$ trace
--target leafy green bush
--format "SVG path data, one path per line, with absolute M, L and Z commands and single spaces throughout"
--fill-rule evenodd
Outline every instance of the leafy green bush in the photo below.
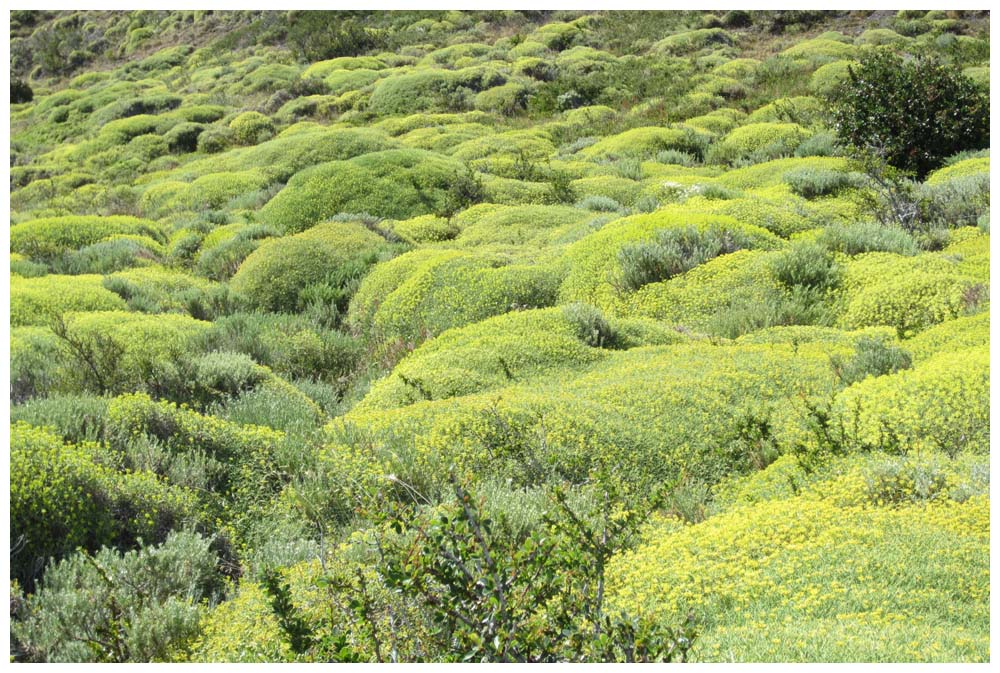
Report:
M 222 152 L 229 148 L 235 137 L 233 132 L 229 127 L 211 126 L 205 129 L 198 135 L 196 148 L 200 152 L 211 154 Z
M 832 251 L 852 256 L 870 252 L 888 252 L 903 255 L 914 255 L 919 250 L 912 236 L 900 228 L 869 221 L 846 224 L 835 223 L 825 227 L 816 241 Z
M 192 492 L 170 485 L 147 472 L 118 473 L 110 467 L 113 458 L 95 443 L 68 445 L 50 431 L 19 423 L 11 427 L 11 523 L 12 575 L 30 588 L 51 557 L 62 558 L 78 547 L 93 551 L 105 543 L 129 547 L 135 545 L 138 538 L 151 542 L 163 540 L 172 528 L 197 519 L 197 503 Z
M 52 428 L 66 441 L 71 443 L 94 442 L 103 439 L 106 422 L 108 399 L 101 396 L 80 394 L 54 395 L 46 398 L 31 400 L 24 404 L 11 406 L 11 423 L 23 422 L 36 427 Z
M 989 145 L 989 103 L 983 91 L 955 68 L 928 57 L 906 60 L 886 49 L 861 55 L 858 68 L 850 70 L 850 78 L 838 93 L 834 113 L 839 138 L 859 151 L 879 154 L 893 167 L 914 172 L 920 180 L 940 164 L 944 158 L 963 150 L 984 148 Z
M 797 287 L 809 288 L 821 292 L 826 292 L 838 287 L 841 270 L 830 253 L 818 244 L 803 243 L 794 245 L 789 251 L 775 258 L 772 269 L 776 279 L 790 289 Z

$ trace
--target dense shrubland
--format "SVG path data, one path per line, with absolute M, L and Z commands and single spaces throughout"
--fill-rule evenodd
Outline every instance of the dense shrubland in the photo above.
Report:
M 12 657 L 21 661 L 985 661 L 989 659 L 989 14 L 963 11 L 479 12 L 16 11 L 11 14 L 10 308 Z

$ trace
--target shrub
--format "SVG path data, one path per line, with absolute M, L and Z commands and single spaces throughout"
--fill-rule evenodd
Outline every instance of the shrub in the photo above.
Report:
M 766 122 L 744 125 L 733 130 L 711 148 L 707 161 L 733 164 L 742 161 L 758 162 L 791 155 L 802 141 L 809 135 L 805 129 L 795 124 Z
M 345 309 L 351 282 L 363 276 L 366 269 L 386 248 L 386 241 L 357 222 L 331 222 L 317 226 L 295 235 L 267 241 L 262 244 L 244 260 L 230 284 L 233 291 L 245 296 L 252 307 L 268 311 L 291 312 L 305 308 L 302 299 L 303 290 L 313 284 L 331 283 L 334 289 L 346 293 L 335 301 Z
M 236 116 L 229 124 L 229 128 L 233 133 L 233 137 L 236 142 L 243 145 L 255 145 L 271 138 L 275 132 L 273 122 L 263 114 L 253 111 L 248 111 Z
M 882 50 L 862 55 L 858 68 L 850 70 L 850 79 L 838 93 L 833 113 L 839 138 L 860 152 L 877 154 L 894 167 L 914 172 L 920 180 L 940 164 L 944 158 L 963 150 L 984 148 L 989 145 L 989 102 L 983 91 L 954 68 L 927 57 L 907 61 L 888 51 Z
M 901 228 L 873 222 L 858 222 L 849 224 L 834 223 L 824 228 L 816 241 L 831 251 L 853 256 L 869 252 L 889 252 L 901 255 L 913 255 L 919 251 L 914 238 Z
M 613 329 L 598 309 L 583 303 L 575 303 L 562 306 L 563 314 L 568 322 L 573 326 L 579 339 L 590 346 L 598 348 L 614 348 L 619 340 Z
M 922 211 L 921 218 L 927 225 L 934 227 L 954 228 L 977 225 L 981 217 L 989 214 L 990 181 L 988 173 L 980 173 L 925 184 L 918 188 L 916 196 L 920 201 Z
M 150 238 L 148 243 L 130 238 L 114 238 L 83 247 L 66 256 L 64 265 L 67 272 L 73 274 L 109 274 L 136 266 L 154 263 L 158 260 L 158 245 Z
M 163 137 L 167 144 L 170 152 L 177 154 L 182 154 L 196 151 L 198 147 L 199 138 L 202 132 L 206 127 L 202 124 L 191 122 L 185 122 L 176 125 L 167 132 Z
M 98 217 L 94 216 L 64 216 L 31 220 L 12 226 L 10 231 L 11 251 L 23 254 L 41 260 L 51 260 L 70 250 L 75 250 L 94 243 L 116 234 L 136 234 L 150 237 L 159 242 L 165 242 L 165 237 L 159 225 L 151 221 L 125 216 Z
M 39 278 L 26 278 L 12 277 L 10 287 L 10 322 L 11 326 L 30 325 L 48 325 L 54 316 L 70 311 L 94 311 L 124 309 L 125 305 L 121 299 L 101 286 L 101 278 L 95 275 L 79 276 L 67 276 L 47 275 Z
M 841 270 L 830 253 L 820 245 L 807 243 L 794 245 L 790 250 L 775 258 L 772 268 L 776 279 L 786 287 L 790 289 L 797 287 L 809 288 L 821 292 L 826 292 L 837 287 L 839 283 Z
M 882 338 L 865 336 L 857 341 L 854 354 L 850 359 L 846 359 L 838 355 L 833 357 L 831 361 L 837 375 L 844 384 L 849 386 L 870 376 L 876 377 L 891 374 L 904 369 L 909 369 L 911 365 L 911 358 L 908 352 Z
M 106 547 L 93 555 L 81 551 L 47 570 L 40 590 L 25 601 L 20 618 L 11 628 L 27 660 L 49 662 L 137 662 L 166 661 L 183 653 L 199 632 L 199 621 L 207 603 L 221 598 L 223 587 L 216 566 L 218 558 L 210 546 L 212 541 L 192 533 L 178 532 L 170 535 L 162 544 L 120 554 Z
M 112 458 L 95 444 L 68 445 L 49 431 L 19 423 L 11 427 L 11 548 L 17 550 L 12 561 L 12 575 L 30 588 L 51 557 L 62 558 L 78 547 L 92 551 L 105 544 L 133 546 L 139 537 L 152 543 L 164 539 L 171 528 L 196 519 L 197 503 L 192 493 L 158 480 L 146 472 L 117 473 L 108 466 Z
M 56 321 L 52 327 L 62 350 L 75 366 L 67 374 L 73 380 L 65 382 L 75 390 L 91 390 L 99 393 L 128 391 L 143 389 L 159 394 L 176 395 L 185 383 L 178 366 L 195 347 L 197 340 L 209 327 L 209 323 L 176 314 L 150 315 L 120 311 L 102 311 L 85 313 L 70 313 Z
M 200 133 L 197 140 L 197 151 L 210 154 L 222 152 L 229 148 L 235 137 L 233 131 L 228 127 L 214 126 L 210 126 Z
M 261 219 L 290 231 L 300 231 L 338 213 L 368 213 L 375 216 L 396 219 L 406 219 L 420 215 L 444 212 L 452 202 L 448 195 L 458 179 L 467 174 L 467 169 L 461 162 L 422 150 L 392 150 L 371 153 L 346 161 L 337 161 L 321 164 L 298 173 L 289 182 L 260 212 Z
M 833 408 L 834 421 L 843 425 L 848 433 L 848 439 L 860 446 L 898 452 L 925 450 L 940 451 L 952 457 L 964 451 L 983 454 L 989 451 L 989 393 L 988 348 L 981 346 L 942 353 L 926 360 L 911 369 L 903 369 L 894 374 L 865 379 L 848 388 L 838 395 Z
M 19 104 L 33 101 L 34 94 L 33 91 L 29 85 L 21 79 L 12 77 L 10 83 L 10 99 L 12 104 Z
M 663 228 L 658 232 L 655 241 L 629 244 L 621 248 L 617 258 L 621 269 L 620 287 L 625 291 L 635 291 L 646 285 L 663 281 L 687 271 L 712 258 L 752 246 L 752 241 L 737 230 L 732 230 L 721 227 L 698 228 L 694 227 Z
M 783 180 L 788 183 L 794 193 L 808 199 L 833 195 L 845 188 L 853 186 L 857 183 L 850 174 L 839 171 L 804 168 L 786 173 Z
M 268 377 L 268 371 L 256 363 L 252 358 L 245 354 L 215 351 L 201 356 L 193 362 L 194 385 L 207 393 L 210 398 L 239 395 L 243 392 L 254 388 Z
M 103 439 L 106 423 L 108 399 L 94 395 L 78 394 L 58 395 L 29 401 L 24 404 L 11 407 L 11 423 L 23 422 L 39 428 L 45 427 L 54 430 L 66 441 L 71 443 L 94 442 Z
M 362 354 L 360 343 L 347 335 L 324 328 L 303 315 L 277 314 L 253 314 L 237 313 L 217 320 L 207 338 L 208 345 L 217 350 L 241 352 L 280 374 L 292 378 L 312 378 L 320 380 L 335 381 L 350 374 L 358 363 Z

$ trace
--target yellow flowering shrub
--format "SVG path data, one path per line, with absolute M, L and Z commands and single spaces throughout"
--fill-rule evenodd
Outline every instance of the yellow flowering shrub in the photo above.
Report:
M 608 223 L 598 231 L 567 248 L 566 257 L 569 270 L 559 296 L 563 302 L 583 301 L 615 314 L 620 314 L 631 301 L 616 288 L 617 275 L 620 271 L 619 252 L 626 244 L 652 239 L 658 231 L 672 227 L 693 226 L 703 230 L 715 226 L 736 231 L 754 241 L 755 246 L 766 249 L 779 247 L 781 240 L 763 228 L 743 224 L 728 216 L 692 212 L 683 205 L 670 205 L 650 214 L 627 217 Z M 670 281 L 681 280 L 683 275 Z M 649 311 L 640 315 L 652 315 Z M 704 297 L 710 302 L 712 297 Z
M 851 440 L 866 446 L 939 449 L 953 455 L 963 450 L 986 452 L 989 444 L 989 351 L 987 345 L 940 353 L 917 364 L 914 368 L 885 376 L 867 379 L 853 385 L 838 395 L 833 409 L 835 419 L 845 427 Z
M 840 301 L 842 306 L 840 322 L 843 327 L 853 329 L 866 326 L 882 325 L 894 327 L 904 339 L 934 324 L 960 316 L 968 309 L 973 308 L 980 297 L 982 282 L 964 272 L 956 260 L 945 255 L 927 254 L 909 257 L 888 253 L 875 252 L 860 255 L 845 261 Z
M 413 251 L 378 266 L 365 278 L 352 301 L 348 317 L 349 323 L 379 341 L 390 342 L 398 339 L 414 343 L 450 328 L 471 323 L 521 307 L 542 307 L 554 304 L 561 276 L 560 270 L 550 264 L 521 264 L 509 254 L 484 251 L 468 252 L 426 249 Z
M 18 276 L 11 276 L 10 285 L 10 326 L 37 325 L 49 325 L 54 314 L 61 314 L 68 311 L 93 311 L 125 309 L 125 302 L 117 295 L 102 287 L 102 277 L 98 275 L 85 275 L 73 276 L 48 275 L 36 278 L 22 278 Z
M 147 235 L 162 243 L 166 237 L 160 226 L 154 222 L 126 216 L 99 217 L 95 216 L 66 216 L 31 220 L 12 226 L 10 230 L 10 239 L 11 251 L 38 259 L 49 259 L 58 256 L 67 251 L 75 250 L 102 240 L 111 235 L 123 233 Z
M 670 525 L 651 525 L 645 544 L 616 558 L 609 570 L 608 603 L 670 622 L 691 609 L 704 625 L 691 657 L 697 661 L 801 661 L 818 659 L 848 661 L 934 661 L 979 660 L 988 655 L 989 499 L 979 496 L 962 503 L 947 500 L 890 508 L 840 506 L 829 499 L 806 495 L 737 507 L 697 525 L 678 529 Z
M 910 352 L 915 362 L 920 362 L 941 353 L 945 353 L 976 346 L 988 346 L 990 341 L 990 313 L 988 310 L 981 313 L 945 321 L 927 329 L 903 343 L 906 350 Z
M 362 261 L 367 264 L 387 246 L 382 237 L 356 222 L 327 222 L 310 228 L 298 234 L 267 240 L 254 250 L 242 263 L 230 283 L 232 290 L 245 296 L 254 307 L 277 312 L 295 310 L 300 292 L 311 284 L 324 282 L 343 267 Z

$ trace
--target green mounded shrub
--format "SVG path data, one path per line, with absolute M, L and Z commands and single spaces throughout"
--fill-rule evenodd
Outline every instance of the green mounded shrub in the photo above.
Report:
M 229 148 L 235 137 L 234 133 L 229 127 L 211 126 L 206 128 L 198 135 L 196 147 L 197 151 L 209 154 L 213 154 L 222 152 Z
M 583 150 L 581 154 L 588 158 L 604 158 L 612 156 L 629 156 L 649 158 L 664 150 L 675 150 L 689 152 L 700 155 L 707 144 L 706 140 L 690 129 L 669 129 L 657 127 L 643 127 L 629 130 L 619 134 L 607 137 Z
M 94 273 L 107 274 L 133 267 L 155 263 L 162 253 L 161 246 L 151 239 L 144 240 L 122 237 L 98 242 L 82 248 L 65 256 L 64 267 L 67 272 L 73 274 L 83 274 Z
M 393 343 L 418 343 L 433 335 L 518 308 L 539 308 L 555 304 L 560 276 L 559 270 L 548 265 L 519 263 L 508 255 L 483 251 L 471 252 L 425 249 L 410 252 L 375 267 L 362 283 L 351 304 L 347 320 L 353 329 L 388 347 Z
M 990 181 L 988 172 L 955 177 L 948 180 L 939 179 L 920 186 L 917 193 L 921 203 L 922 219 L 933 226 L 948 228 L 956 228 L 966 226 L 976 226 L 980 218 L 989 215 Z
M 728 235 L 732 241 L 738 240 L 754 248 L 777 248 L 780 244 L 780 239 L 760 227 L 741 224 L 731 217 L 689 210 L 682 205 L 673 205 L 645 215 L 636 215 L 610 222 L 594 233 L 571 245 L 566 253 L 567 275 L 560 292 L 561 302 L 581 301 L 616 315 L 620 314 L 621 303 L 629 293 L 622 281 L 622 269 L 621 250 L 630 245 L 636 245 L 655 240 L 661 231 L 676 230 L 689 230 L 692 226 L 699 231 L 717 230 L 724 240 Z
M 164 233 L 159 225 L 151 221 L 125 216 L 64 216 L 31 220 L 12 226 L 10 231 L 11 251 L 40 260 L 52 260 L 66 252 L 84 247 L 116 234 L 136 234 L 150 237 L 161 243 L 166 241 Z
M 251 306 L 267 311 L 290 312 L 301 310 L 303 290 L 312 285 L 328 283 L 336 290 L 346 290 L 351 281 L 362 276 L 369 265 L 387 250 L 385 239 L 356 222 L 330 222 L 310 228 L 299 234 L 266 241 L 245 259 L 229 284 L 234 292 L 244 295 Z
M 893 344 L 886 339 L 875 337 L 863 337 L 857 341 L 854 355 L 849 358 L 835 357 L 831 362 L 842 382 L 848 386 L 871 376 L 876 377 L 894 373 L 911 367 L 912 361 L 911 357 L 907 351 Z
M 732 164 L 748 160 L 755 163 L 793 154 L 798 145 L 808 137 L 809 133 L 802 127 L 796 124 L 764 122 L 763 123 L 749 124 L 734 129 L 712 147 L 707 160 Z
M 251 169 L 244 171 L 207 174 L 195 179 L 184 192 L 175 198 L 175 202 L 190 210 L 221 209 L 232 200 L 241 196 L 264 188 L 272 182 L 272 178 L 260 169 Z
M 422 345 L 395 367 L 389 376 L 377 382 L 355 409 L 369 411 L 394 408 L 421 401 L 451 398 L 536 379 L 556 371 L 583 367 L 604 357 L 587 340 L 600 340 L 601 334 L 607 338 L 611 331 L 606 322 L 595 338 L 591 328 L 593 319 L 583 326 L 584 318 L 574 323 L 562 308 L 545 309 L 513 312 L 447 331 Z
M 803 59 L 815 63 L 819 63 L 852 58 L 858 53 L 857 47 L 840 41 L 826 38 L 814 38 L 816 39 L 802 41 L 782 51 L 780 56 L 791 59 Z
M 982 612 L 989 598 L 976 587 L 987 571 L 985 548 L 988 497 L 972 498 L 962 504 L 953 501 L 902 503 L 898 506 L 862 506 L 868 495 L 865 477 L 856 473 L 845 479 L 832 479 L 816 493 L 802 493 L 739 505 L 690 527 L 667 518 L 652 525 L 647 542 L 611 561 L 607 590 L 609 608 L 635 611 L 649 618 L 669 623 L 692 610 L 705 626 L 690 652 L 691 661 L 813 661 L 826 658 L 842 661 L 906 660 L 911 661 L 977 660 L 985 656 L 988 638 Z M 774 623 L 765 629 L 746 615 L 767 615 Z M 960 596 L 961 610 L 945 604 L 941 596 Z M 778 471 L 770 481 L 786 485 L 789 478 Z M 928 641 L 940 644 L 933 652 L 914 644 Z M 879 637 L 888 630 L 900 637 Z M 926 577 L 938 578 L 928 587 Z
M 449 466 L 528 487 L 548 477 L 578 483 L 602 467 L 612 470 L 621 484 L 639 488 L 678 476 L 681 470 L 712 483 L 730 472 L 752 469 L 754 457 L 737 426 L 751 426 L 750 417 L 768 425 L 773 442 L 792 441 L 802 434 L 803 395 L 831 394 L 834 381 L 827 350 L 775 345 L 734 347 L 687 343 L 619 351 L 598 350 L 604 357 L 584 368 L 570 367 L 524 383 L 514 382 L 498 390 L 440 400 L 422 400 L 397 409 L 369 411 L 360 406 L 327 426 L 333 456 L 342 470 L 375 488 L 389 473 L 431 498 L 443 483 Z
M 949 320 L 929 328 L 914 337 L 903 342 L 906 350 L 910 352 L 915 362 L 920 362 L 936 355 L 976 346 L 988 346 L 990 339 L 990 317 L 989 310 L 978 314 Z
M 490 245 L 522 245 L 537 246 L 572 237 L 579 231 L 589 231 L 591 216 L 577 208 L 560 205 L 534 205 L 500 206 L 489 204 L 482 204 L 468 209 L 453 217 L 452 221 L 462 230 L 455 240 L 456 245 L 468 248 Z
M 292 232 L 303 230 L 338 213 L 366 213 L 380 217 L 403 219 L 446 211 L 449 203 L 449 191 L 466 172 L 463 163 L 429 152 L 409 149 L 370 153 L 347 161 L 337 161 L 321 164 L 296 174 L 290 181 L 260 212 L 260 219 Z
M 816 69 L 810 79 L 809 86 L 811 93 L 826 99 L 833 98 L 843 84 L 849 80 L 850 76 L 849 69 L 857 66 L 857 62 L 848 60 L 842 60 L 828 63 Z
M 722 28 L 705 28 L 674 34 L 662 39 L 655 43 L 651 48 L 654 52 L 672 55 L 685 55 L 714 45 L 730 46 L 734 43 L 730 34 Z
M 496 112 L 507 116 L 511 116 L 526 109 L 528 100 L 533 88 L 524 83 L 512 81 L 502 85 L 484 90 L 476 95 L 473 102 L 475 109 L 490 112 Z
M 794 193 L 804 198 L 811 199 L 824 196 L 836 195 L 840 190 L 856 186 L 859 181 L 852 175 L 844 172 L 809 168 L 792 171 L 784 175 L 784 179 L 789 185 Z
M 210 540 L 189 532 L 174 532 L 158 546 L 151 545 L 121 554 L 113 549 L 103 548 L 94 555 L 76 554 L 53 566 L 46 573 L 40 590 L 25 600 L 22 617 L 11 629 L 30 661 L 55 662 L 87 662 L 168 661 L 186 651 L 200 632 L 200 620 L 208 605 L 223 596 L 224 585 L 216 567 L 219 560 Z
M 989 351 L 986 345 L 941 353 L 929 358 L 912 368 L 891 375 L 865 379 L 838 395 L 834 408 L 834 419 L 846 428 L 849 440 L 863 446 L 876 447 L 892 452 L 922 449 L 940 451 L 952 456 L 964 451 L 987 454 L 989 447 Z
M 391 228 L 395 234 L 408 243 L 412 244 L 429 243 L 444 241 L 454 239 L 462 230 L 452 220 L 432 215 L 424 215 L 394 223 Z
M 646 285 L 663 281 L 687 271 L 717 256 L 731 253 L 752 246 L 753 240 L 738 229 L 728 230 L 719 226 L 704 228 L 691 227 L 677 228 L 667 228 L 659 230 L 654 241 L 627 244 L 619 250 L 618 261 L 621 271 L 619 282 L 623 291 L 635 291 Z
M 18 423 L 11 427 L 11 547 L 15 552 L 12 559 L 12 576 L 31 587 L 51 557 L 63 558 L 79 547 L 92 551 L 105 544 L 133 546 L 140 537 L 149 542 L 164 540 L 171 528 L 197 518 L 197 503 L 191 492 L 170 485 L 145 472 L 118 473 L 108 465 L 110 458 L 98 444 L 64 444 L 62 439 L 48 430 Z
M 821 293 L 826 293 L 836 288 L 840 282 L 841 270 L 831 253 L 818 243 L 800 242 L 793 245 L 773 261 L 772 268 L 775 279 L 788 288 L 802 287 Z
M 410 113 L 417 111 L 437 112 L 466 110 L 471 106 L 471 98 L 475 91 L 467 84 L 473 84 L 454 71 L 431 68 L 393 75 L 382 79 L 376 83 L 368 105 L 369 110 L 380 116 Z
M 854 258 L 844 265 L 843 308 L 840 319 L 843 326 L 850 328 L 878 325 L 894 327 L 901 338 L 905 338 L 937 323 L 958 317 L 973 309 L 980 298 L 983 280 L 965 275 L 955 261 L 942 256 L 924 254 L 914 257 L 902 257 L 886 253 L 868 253 Z
M 242 145 L 255 145 L 273 137 L 275 130 L 273 123 L 269 118 L 259 112 L 249 111 L 238 115 L 229 123 L 229 127 L 232 132 L 235 142 Z
M 55 316 L 70 311 L 95 311 L 125 309 L 125 303 L 117 296 L 102 287 L 102 278 L 96 275 L 70 276 L 47 275 L 39 278 L 26 278 L 12 277 L 10 285 L 10 326 L 35 325 L 47 326 Z
M 216 287 L 212 282 L 180 271 L 157 265 L 149 265 L 144 267 L 120 271 L 105 277 L 103 285 L 126 301 L 131 308 L 150 313 L 173 312 L 185 311 L 191 298 L 209 295 Z
M 185 122 L 176 125 L 167 132 L 163 137 L 166 142 L 170 152 L 177 154 L 183 154 L 193 152 L 198 149 L 198 142 L 201 134 L 206 128 L 203 124 L 192 122 Z
M 198 273 L 218 281 L 226 280 L 236 273 L 245 258 L 257 248 L 263 240 L 278 236 L 280 232 L 275 228 L 261 224 L 234 224 L 217 228 L 202 241 L 202 246 L 196 255 L 195 268 Z
M 150 315 L 120 311 L 83 312 L 64 314 L 61 324 L 53 326 L 62 360 L 73 364 L 65 373 L 67 392 L 89 390 L 100 393 L 148 389 L 157 394 L 176 393 L 177 387 L 183 384 L 178 366 L 197 348 L 198 341 L 210 327 L 210 323 L 175 314 Z

